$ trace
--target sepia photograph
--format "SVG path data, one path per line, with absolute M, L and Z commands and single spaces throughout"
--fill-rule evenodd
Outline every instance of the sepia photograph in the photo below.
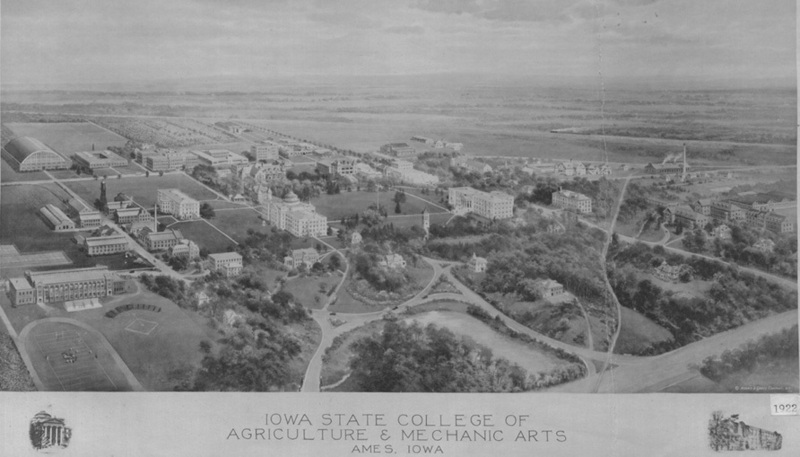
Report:
M 335 442 L 328 455 L 425 454 L 484 455 L 506 440 L 508 455 L 599 449 L 622 454 L 642 452 L 649 432 L 684 453 L 797 449 L 799 386 L 797 265 L 797 2 L 653 0 L 139 0 L 0 0 L 0 404 L 10 405 L 24 446 L 35 453 L 69 449 L 88 455 L 112 455 L 119 444 L 88 442 L 90 414 L 75 398 L 110 417 L 124 410 L 145 421 L 96 423 L 91 434 L 131 432 L 130 441 L 170 426 L 161 408 L 197 412 L 176 431 L 193 454 L 267 452 L 306 456 Z M 644 418 L 693 416 L 685 442 Z M 559 427 L 523 430 L 523 406 L 541 410 Z M 199 424 L 203 411 L 222 414 L 217 424 Z M 580 420 L 558 407 L 570 403 L 584 412 Z

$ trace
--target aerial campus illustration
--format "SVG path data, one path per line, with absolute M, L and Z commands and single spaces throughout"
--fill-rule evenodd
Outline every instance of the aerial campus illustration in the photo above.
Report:
M 531 11 L 513 2 L 344 2 L 340 4 L 232 2 L 223 8 L 204 0 L 181 0 L 157 7 L 164 16 L 138 21 L 151 2 L 88 9 L 78 18 L 69 2 L 50 3 L 3 1 L 0 204 L 0 391 L 74 391 L 735 393 L 798 392 L 797 265 L 797 94 L 794 70 L 794 2 L 730 8 L 723 2 L 535 2 Z M 32 36 L 40 21 L 53 26 Z

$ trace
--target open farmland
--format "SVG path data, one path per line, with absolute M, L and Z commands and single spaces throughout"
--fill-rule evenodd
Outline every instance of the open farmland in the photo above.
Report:
M 100 150 L 113 146 L 124 146 L 127 141 L 126 138 L 90 122 L 55 122 L 53 123 L 14 123 L 4 124 L 18 136 L 29 136 L 40 140 L 62 155 L 67 155 L 80 151 L 89 151 L 93 149 Z
M 133 198 L 135 202 L 149 209 L 155 206 L 158 189 L 177 188 L 196 200 L 209 200 L 216 199 L 217 195 L 193 179 L 183 174 L 169 174 L 162 176 L 152 175 L 148 177 L 123 177 L 122 179 L 112 178 L 107 178 L 107 195 L 109 199 L 121 192 Z M 91 180 L 73 181 L 65 183 L 69 188 L 88 202 L 93 202 L 99 197 L 100 187 L 99 180 Z

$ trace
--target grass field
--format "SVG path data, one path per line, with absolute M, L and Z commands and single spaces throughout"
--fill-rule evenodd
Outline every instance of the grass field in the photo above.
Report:
M 329 220 L 339 220 L 343 217 L 364 211 L 379 198 L 380 204 L 385 207 L 390 216 L 394 216 L 395 204 L 393 200 L 395 193 L 394 191 L 375 193 L 377 192 L 356 191 L 330 195 L 324 194 L 311 200 L 319 213 L 327 216 Z M 407 196 L 406 202 L 401 205 L 402 215 L 420 215 L 426 206 L 425 202 L 413 197 Z M 428 204 L 430 213 L 443 211 Z
M 320 309 L 324 306 L 328 299 L 327 292 L 336 287 L 341 279 L 341 273 L 318 276 L 301 277 L 290 280 L 284 285 L 283 290 L 292 293 L 296 301 L 306 307 L 312 309 Z M 325 292 L 320 292 L 320 285 L 325 285 Z M 315 300 L 315 296 L 319 298 L 319 301 Z
M 93 144 L 97 151 L 113 146 L 124 146 L 128 140 L 115 133 L 89 122 L 65 122 L 63 123 L 9 123 L 4 125 L 17 135 L 37 138 L 61 154 L 69 154 L 80 151 L 91 151 Z
M 101 308 L 72 313 L 70 317 L 78 318 L 100 331 L 110 342 L 146 390 L 171 390 L 174 385 L 184 380 L 188 373 L 199 365 L 201 358 L 199 344 L 205 337 L 204 331 L 187 313 L 172 302 L 140 287 L 140 292 L 120 297 L 121 299 Z M 142 303 L 159 307 L 161 312 L 134 310 L 123 312 L 112 318 L 106 317 L 105 313 L 118 306 Z
M 181 231 L 184 237 L 197 243 L 199 247 L 208 249 L 210 253 L 227 252 L 229 246 L 235 246 L 235 243 L 222 234 L 203 220 L 179 222 L 170 226 L 171 229 L 177 229 Z
M 478 344 L 490 348 L 494 357 L 506 359 L 519 365 L 531 374 L 535 374 L 542 371 L 548 371 L 562 364 L 559 359 L 551 355 L 534 350 L 530 346 L 506 336 L 498 333 L 479 320 L 466 314 L 446 311 L 432 311 L 407 318 L 406 321 L 415 321 L 424 326 L 431 324 L 449 329 L 457 335 L 472 339 Z
M 98 337 L 93 333 L 72 324 L 57 322 L 41 322 L 28 333 L 25 345 L 32 362 L 46 390 L 81 391 L 126 391 L 133 390 L 109 352 L 105 350 Z
M 262 221 L 259 214 L 255 209 L 244 208 L 242 209 L 233 209 L 221 211 L 217 211 L 215 217 L 208 221 L 232 238 L 241 243 L 247 238 L 247 230 L 252 229 L 256 231 L 265 231 L 271 229 L 270 225 L 262 227 Z
M 622 319 L 620 332 L 614 352 L 619 354 L 636 353 L 644 349 L 653 343 L 665 341 L 672 339 L 672 335 L 669 331 L 655 323 L 641 314 L 628 308 L 622 307 Z
M 40 171 L 19 173 L 15 170 L 12 165 L 4 159 L 0 163 L 0 183 L 6 183 L 26 181 L 42 181 L 51 179 L 45 173 Z
M 122 179 L 110 178 L 106 179 L 107 187 L 107 195 L 110 200 L 121 192 L 131 197 L 139 204 L 149 209 L 155 206 L 158 189 L 177 188 L 196 200 L 205 200 L 216 199 L 218 196 L 188 176 L 181 174 L 168 174 L 163 176 L 152 175 L 148 177 L 123 177 Z M 100 181 L 92 179 L 81 181 L 72 181 L 64 184 L 88 202 L 92 202 L 99 197 L 100 189 Z

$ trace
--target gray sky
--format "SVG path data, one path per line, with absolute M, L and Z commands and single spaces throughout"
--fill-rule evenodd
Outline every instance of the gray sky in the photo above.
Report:
M 438 73 L 473 73 L 494 75 L 595 77 L 601 73 L 608 78 L 645 78 L 740 79 L 781 78 L 795 80 L 795 0 L 297 0 L 0 0 L 2 23 L 0 49 L 0 80 L 4 84 L 121 82 L 218 76 L 281 77 L 300 75 L 396 75 Z

